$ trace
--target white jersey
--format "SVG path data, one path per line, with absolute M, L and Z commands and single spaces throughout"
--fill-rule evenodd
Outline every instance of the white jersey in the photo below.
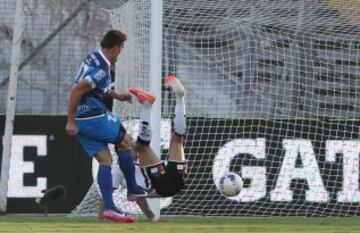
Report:
M 118 164 L 114 165 L 112 165 L 112 170 L 111 168 L 112 174 L 113 188 L 117 189 L 118 188 L 121 186 L 124 188 L 126 188 L 126 181 L 123 173 L 120 168 Z M 150 187 L 150 182 L 148 178 L 147 178 L 138 164 L 135 164 L 135 176 L 137 184 L 141 187 L 145 189 L 149 189 Z

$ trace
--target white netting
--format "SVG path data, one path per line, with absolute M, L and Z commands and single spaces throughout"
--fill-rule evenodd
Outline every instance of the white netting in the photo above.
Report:
M 359 163 L 360 143 L 358 139 L 359 121 L 360 44 L 358 39 L 360 35 L 360 2 L 353 0 L 252 0 L 242 1 L 220 0 L 166 0 L 163 9 L 163 77 L 170 73 L 181 79 L 187 90 L 188 133 L 186 140 L 186 151 L 190 164 L 190 172 L 185 190 L 174 197 L 171 205 L 162 210 L 162 214 L 259 216 L 278 215 L 325 215 L 350 216 L 359 214 Z M 131 84 L 147 88 L 149 84 L 150 2 L 141 0 L 131 0 L 122 7 L 111 12 L 113 26 L 128 34 L 129 40 L 117 68 L 117 88 L 125 91 Z M 227 170 L 235 171 L 243 177 L 246 186 L 236 198 L 225 198 L 218 193 L 214 184 L 220 174 Z M 162 94 L 162 113 L 165 118 L 172 114 L 174 98 L 164 90 Z M 117 111 L 127 119 L 138 118 L 137 106 L 117 105 Z
M 98 187 L 96 183 L 93 183 L 88 192 L 85 196 L 83 200 L 83 201 L 68 215 L 72 217 L 93 216 L 97 216 L 99 208 L 100 196 L 101 198 Z M 114 198 L 114 201 L 118 207 L 120 207 L 125 211 L 132 214 L 133 215 L 140 215 L 142 214 L 140 210 L 135 202 L 128 202 L 126 196 L 126 190 L 120 189 L 116 189 L 113 194 Z

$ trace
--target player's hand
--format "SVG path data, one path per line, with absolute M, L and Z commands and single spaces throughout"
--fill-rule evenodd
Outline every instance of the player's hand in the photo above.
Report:
M 78 132 L 78 129 L 74 122 L 67 122 L 66 129 L 67 134 L 71 136 L 75 136 Z
M 127 93 L 125 94 L 119 94 L 119 96 L 118 100 L 123 101 L 130 103 L 132 103 L 132 95 L 131 95 Z

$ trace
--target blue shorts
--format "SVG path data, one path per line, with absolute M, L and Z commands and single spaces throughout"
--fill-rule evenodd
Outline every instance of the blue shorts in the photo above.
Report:
M 78 128 L 78 132 L 77 137 L 79 140 L 83 149 L 85 150 L 89 157 L 93 157 L 99 152 L 108 147 L 108 143 L 116 144 L 120 143 L 123 139 L 126 133 L 125 129 L 122 125 L 121 121 L 119 117 L 111 114 L 107 113 L 102 115 L 86 118 L 76 118 L 75 123 Z

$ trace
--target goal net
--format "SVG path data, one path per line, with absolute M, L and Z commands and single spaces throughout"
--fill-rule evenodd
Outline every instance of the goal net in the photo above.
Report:
M 165 0 L 163 8 L 163 47 L 162 62 L 163 77 L 174 73 L 184 84 L 187 91 L 186 97 L 188 130 L 185 142 L 185 148 L 190 167 L 185 190 L 164 203 L 161 215 L 282 216 L 353 216 L 360 214 L 359 167 L 360 142 L 359 138 L 360 92 L 360 2 L 353 0 L 255 0 L 241 1 L 219 0 Z M 121 91 L 132 85 L 149 88 L 150 1 L 130 0 L 121 7 L 110 12 L 113 27 L 128 33 L 128 41 L 117 66 L 117 88 Z M 238 173 L 244 179 L 244 187 L 236 197 L 226 198 L 218 192 L 216 186 L 219 176 L 228 170 Z M 131 123 L 138 118 L 139 106 L 118 104 L 115 110 L 130 122 L 127 127 L 131 131 L 137 128 Z M 162 115 L 165 120 L 172 116 L 174 99 L 163 87 L 162 100 Z M 168 121 L 164 121 L 162 133 L 162 157 L 166 156 L 168 145 Z M 93 202 L 84 200 L 83 205 L 87 208 L 93 207 Z M 88 195 L 93 195 L 96 189 L 91 189 Z

